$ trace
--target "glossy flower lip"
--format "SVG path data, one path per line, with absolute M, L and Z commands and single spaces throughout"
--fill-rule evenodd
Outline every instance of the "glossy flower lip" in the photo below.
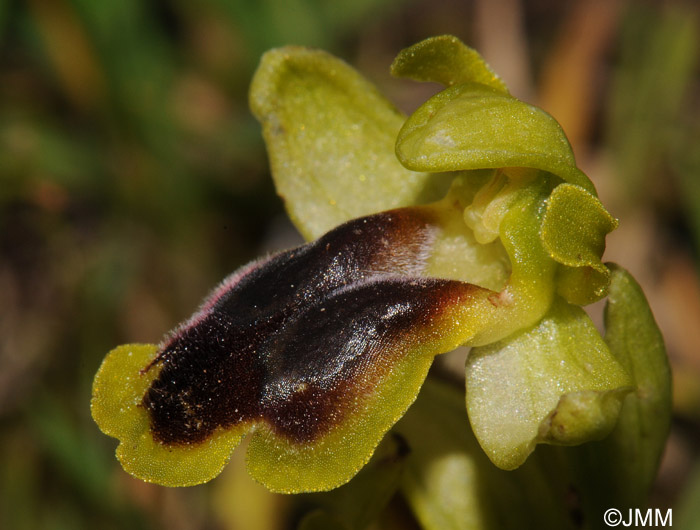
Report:
M 391 344 L 430 315 L 429 308 L 441 306 L 441 296 L 426 296 L 426 292 L 448 294 L 434 282 L 419 278 L 431 230 L 418 216 L 401 211 L 347 223 L 312 244 L 282 253 L 256 265 L 235 282 L 225 281 L 225 291 L 217 290 L 196 318 L 178 330 L 146 372 L 158 364 L 162 370 L 145 395 L 142 403 L 149 412 L 155 437 L 165 443 L 197 443 L 208 438 L 214 430 L 252 421 L 265 421 L 276 433 L 299 443 L 313 441 L 347 416 L 349 386 L 372 361 L 364 359 L 375 340 Z
M 203 304 L 201 309 L 158 348 L 145 345 L 119 347 L 107 356 L 95 379 L 92 414 L 103 431 L 122 440 L 117 453 L 126 470 L 141 478 L 166 485 L 189 485 L 207 481 L 219 472 L 246 432 L 255 431 L 249 450 L 249 469 L 273 491 L 328 489 L 346 481 L 368 460 L 377 443 L 415 398 L 434 356 L 457 346 L 471 334 L 466 313 L 476 299 L 485 300 L 493 292 L 464 282 L 421 277 L 436 228 L 431 221 L 430 210 L 414 208 L 391 211 L 348 222 L 314 242 L 258 262 L 225 280 Z

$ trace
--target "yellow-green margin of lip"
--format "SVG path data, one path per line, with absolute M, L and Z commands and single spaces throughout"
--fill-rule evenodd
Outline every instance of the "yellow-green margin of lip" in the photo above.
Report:
M 332 431 L 311 444 L 294 444 L 277 435 L 264 425 L 252 436 L 247 452 L 247 468 L 252 477 L 274 493 L 293 493 L 331 490 L 349 481 L 363 468 L 388 430 L 401 418 L 415 399 L 424 381 L 436 351 L 419 349 L 412 351 L 394 367 L 380 383 L 364 405 Z
M 124 470 L 142 480 L 172 487 L 197 485 L 209 481 L 220 473 L 228 461 L 232 452 L 250 426 L 243 425 L 233 429 L 219 430 L 204 442 L 190 445 L 166 445 L 153 439 L 147 412 L 141 404 L 143 396 L 160 371 L 157 365 L 143 374 L 142 370 L 156 357 L 158 346 L 150 344 L 126 344 L 113 349 L 105 358 L 94 379 L 91 406 L 92 417 L 105 434 L 119 439 L 116 455 Z
M 273 492 L 293 493 L 331 490 L 349 481 L 370 459 L 385 434 L 405 413 L 417 396 L 436 355 L 452 350 L 470 338 L 478 328 L 480 316 L 472 314 L 469 308 L 481 304 L 490 291 L 478 290 L 461 304 L 455 304 L 433 322 L 429 329 L 422 330 L 412 337 L 411 346 L 397 346 L 403 354 L 374 387 L 353 413 L 336 428 L 311 444 L 294 444 L 275 434 L 263 423 L 252 437 L 248 448 L 247 467 L 251 476 Z

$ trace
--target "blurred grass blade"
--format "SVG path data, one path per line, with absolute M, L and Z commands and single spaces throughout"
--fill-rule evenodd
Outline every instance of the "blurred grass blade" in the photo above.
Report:
M 700 52 L 698 36 L 699 20 L 697 12 L 679 3 L 658 9 L 644 3 L 631 3 L 622 27 L 619 66 L 614 73 L 607 119 L 607 143 L 612 149 L 618 175 L 625 184 L 625 191 L 630 194 L 630 201 L 645 195 L 648 185 L 654 182 L 668 160 L 677 153 L 674 145 L 678 137 L 687 137 L 697 121 L 697 116 L 686 115 L 685 109 L 690 108 L 694 73 L 697 69 L 697 62 Z
M 700 465 L 696 464 L 688 483 L 678 502 L 676 524 L 682 530 L 700 530 Z

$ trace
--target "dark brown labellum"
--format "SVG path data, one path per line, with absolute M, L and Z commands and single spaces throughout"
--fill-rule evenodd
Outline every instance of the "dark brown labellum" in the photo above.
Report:
M 277 433 L 299 444 L 317 439 L 339 423 L 392 366 L 409 342 L 419 340 L 416 330 L 425 329 L 448 301 L 468 295 L 473 286 L 460 282 L 421 277 L 435 230 L 427 214 L 415 207 L 387 212 L 347 222 L 316 241 L 255 263 L 230 276 L 216 289 L 192 318 L 178 328 L 166 342 L 147 371 L 160 364 L 161 370 L 142 400 L 150 414 L 153 436 L 167 444 L 201 443 L 218 428 L 264 421 Z

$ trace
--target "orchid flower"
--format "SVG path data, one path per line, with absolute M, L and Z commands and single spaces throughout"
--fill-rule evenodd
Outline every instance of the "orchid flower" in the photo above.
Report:
M 431 38 L 400 52 L 391 69 L 396 76 L 441 83 L 445 87 L 406 119 L 354 68 L 322 51 L 298 47 L 277 48 L 264 55 L 251 85 L 250 104 L 263 129 L 275 184 L 291 220 L 310 243 L 252 262 L 232 274 L 213 290 L 195 313 L 158 344 L 123 345 L 109 353 L 95 377 L 91 413 L 103 432 L 120 440 L 116 455 L 126 471 L 144 480 L 172 487 L 203 483 L 218 475 L 243 437 L 249 435 L 247 463 L 250 475 L 273 491 L 291 493 L 330 490 L 350 481 L 369 460 L 380 442 L 415 401 L 436 355 L 464 346 L 472 347 L 466 363 L 466 411 L 459 429 L 471 428 L 484 454 L 499 468 L 509 470 L 522 466 L 537 444 L 577 445 L 609 436 L 619 422 L 633 422 L 622 435 L 653 423 L 653 433 L 643 443 L 653 470 L 668 430 L 668 369 L 662 342 L 641 292 L 626 271 L 601 261 L 606 235 L 618 225 L 601 203 L 589 178 L 578 168 L 563 130 L 549 114 L 515 98 L 477 53 L 452 36 Z M 605 340 L 581 307 L 608 296 L 610 308 Z M 403 422 L 408 444 L 417 429 Z M 630 347 L 642 335 L 647 342 Z

